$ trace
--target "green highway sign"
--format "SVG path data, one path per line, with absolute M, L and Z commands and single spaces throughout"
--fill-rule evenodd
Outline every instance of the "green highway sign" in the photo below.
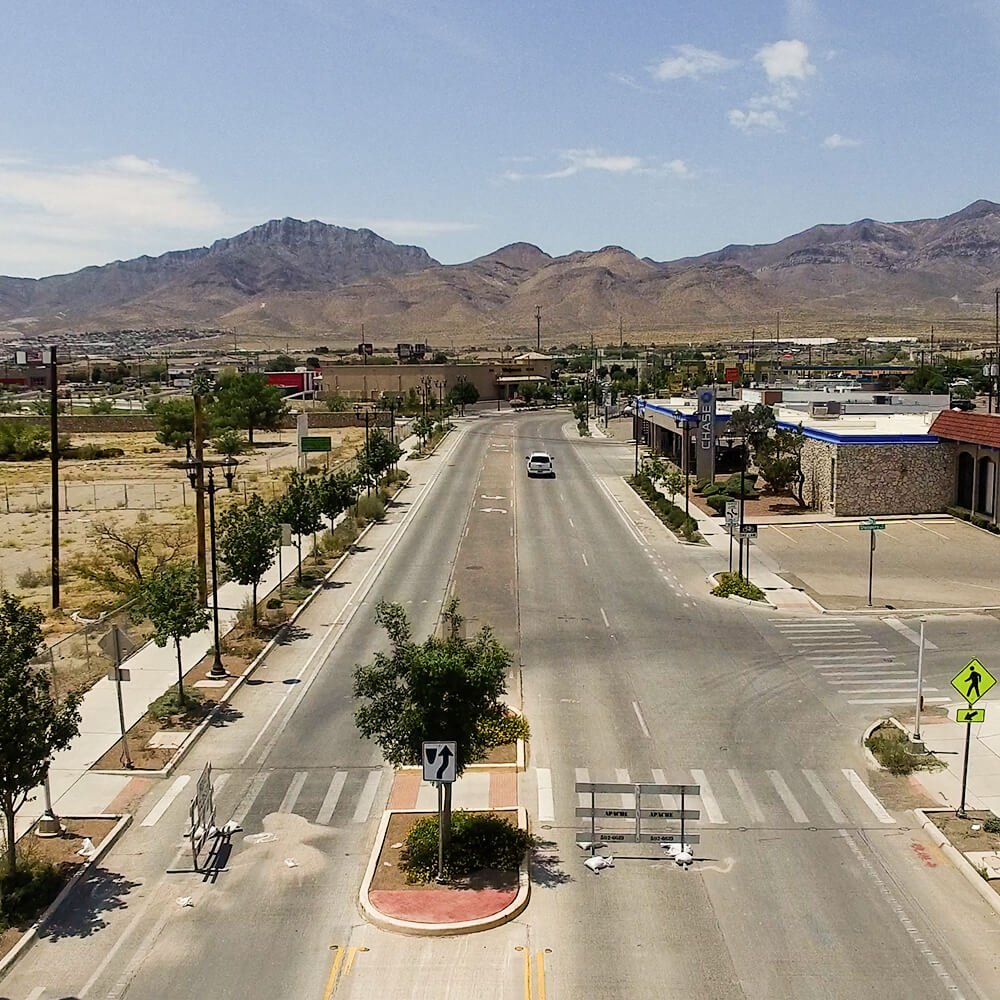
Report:
M 331 449 L 331 436 L 303 436 L 300 440 L 300 453 L 329 452 Z
M 956 713 L 956 721 L 960 723 L 981 723 L 985 721 L 985 708 L 959 708 Z
M 878 531 L 886 529 L 886 524 L 881 522 L 877 522 L 870 518 L 868 521 L 858 525 L 859 531 Z
M 967 701 L 970 708 L 997 683 L 996 679 L 977 658 L 973 658 L 952 678 L 951 683 L 958 693 Z

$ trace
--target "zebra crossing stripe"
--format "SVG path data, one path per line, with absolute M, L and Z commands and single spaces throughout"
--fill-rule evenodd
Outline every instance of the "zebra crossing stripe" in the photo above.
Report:
M 374 802 L 381 778 L 381 771 L 371 771 L 367 777 L 353 816 L 353 822 L 358 823 L 366 821 Z
M 696 784 L 700 785 L 700 798 L 709 822 L 716 824 L 722 824 L 726 822 L 706 776 L 703 770 L 691 769 L 691 774 Z
M 853 769 L 843 768 L 842 772 L 857 794 L 881 823 L 886 824 L 895 824 L 896 820 L 888 813 L 879 801 Z
M 806 779 L 827 811 L 832 821 L 838 824 L 846 824 L 848 819 L 814 771 L 809 769 L 802 769 Z
M 308 772 L 296 772 L 278 808 L 279 813 L 284 814 L 291 813 L 306 781 L 308 777 Z
M 586 768 L 575 768 L 576 783 L 586 783 L 590 782 L 589 770 Z M 591 796 L 587 793 L 577 793 L 578 800 L 578 804 L 585 807 L 590 805 Z
M 674 796 L 664 794 L 659 796 L 661 806 L 666 809 L 675 808 L 676 805 Z M 661 784 L 668 784 L 664 769 L 652 769 L 652 774 L 654 783 Z
M 634 794 L 630 792 L 620 794 L 622 808 L 634 808 L 635 804 L 634 799 Z M 620 783 L 632 783 L 627 769 L 616 769 L 616 781 Z
M 767 770 L 766 772 L 772 784 L 788 810 L 793 820 L 798 823 L 809 823 L 807 816 L 784 779 L 777 770 Z
M 271 772 L 263 771 L 258 773 L 253 777 L 247 791 L 238 805 L 232 817 L 232 821 L 241 827 L 269 776 Z
M 538 805 L 538 816 L 539 822 L 554 822 L 554 801 L 552 787 L 551 769 L 545 768 L 536 768 L 536 774 Z
M 317 816 L 316 823 L 322 825 L 329 824 L 343 788 L 347 777 L 346 772 L 338 771 L 332 779 Z
M 764 815 L 749 786 L 736 769 L 729 769 L 728 773 L 745 808 L 754 821 L 760 823 L 764 823 Z
M 231 776 L 230 771 L 215 775 L 213 782 L 213 796 L 217 796 L 225 786 Z

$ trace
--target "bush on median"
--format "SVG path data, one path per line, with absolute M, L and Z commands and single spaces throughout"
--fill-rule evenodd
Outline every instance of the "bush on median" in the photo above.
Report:
M 765 601 L 765 596 L 762 590 L 748 580 L 735 573 L 726 572 L 718 574 L 716 587 L 711 591 L 711 595 L 727 598 L 731 596 L 738 596 L 754 601 Z
M 888 722 L 873 731 L 865 743 L 866 748 L 870 751 L 881 766 L 893 775 L 908 775 L 917 770 L 935 770 L 945 767 L 944 763 L 929 753 L 917 753 L 911 752 L 908 735 L 893 724 Z

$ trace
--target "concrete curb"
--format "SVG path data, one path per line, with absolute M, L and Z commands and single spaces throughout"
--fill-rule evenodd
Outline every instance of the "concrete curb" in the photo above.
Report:
M 734 601 L 754 608 L 774 610 L 775 606 L 765 599 L 764 601 L 755 601 L 734 594 L 727 597 L 719 597 L 720 600 Z M 708 575 L 707 580 L 713 587 L 719 584 L 718 577 L 722 571 L 718 573 L 713 573 Z M 709 596 L 717 596 L 710 593 Z
M 90 773 L 134 777 L 138 776 L 159 779 L 170 777 L 205 731 L 217 718 L 220 706 L 226 705 L 250 677 L 278 643 L 281 636 L 280 630 L 237 677 L 235 682 L 216 704 L 205 719 L 194 728 L 178 748 L 176 753 L 164 767 L 158 770 L 134 769 L 88 769 Z M 349 549 L 340 557 L 299 605 L 283 628 L 293 625 L 323 589 L 326 583 L 352 554 Z M 378 522 L 371 520 L 359 534 L 352 545 L 357 544 Z
M 384 914 L 376 908 L 370 899 L 369 892 L 391 817 L 395 814 L 421 812 L 421 810 L 386 810 L 381 819 L 358 898 L 360 910 L 366 920 L 381 929 L 414 936 L 447 936 L 479 932 L 500 926 L 517 917 L 526 907 L 530 897 L 530 881 L 527 857 L 521 864 L 518 877 L 519 885 L 515 899 L 501 911 L 479 919 L 461 922 L 434 924 L 402 920 Z M 528 829 L 527 811 L 524 806 L 516 807 L 519 828 Z
M 978 872 L 961 852 L 956 849 L 930 818 L 928 814 L 935 813 L 953 813 L 954 809 L 942 808 L 921 809 L 913 810 L 923 830 L 992 909 L 1000 916 L 1000 896 Z
M 77 816 L 63 816 L 62 819 L 118 819 L 117 823 L 96 848 L 94 853 L 74 874 L 60 892 L 56 898 L 46 909 L 39 918 L 0 962 L 0 976 L 6 973 L 22 955 L 28 951 L 36 939 L 39 931 L 57 910 L 74 889 L 81 878 L 105 856 L 131 822 L 132 814 L 92 814 Z
M 876 770 L 885 770 L 872 753 L 867 746 L 867 742 L 875 730 L 881 727 L 888 722 L 894 725 L 905 733 L 906 731 L 902 725 L 894 718 L 890 717 L 883 717 L 872 723 L 864 732 L 861 738 L 861 746 L 866 759 L 871 767 Z

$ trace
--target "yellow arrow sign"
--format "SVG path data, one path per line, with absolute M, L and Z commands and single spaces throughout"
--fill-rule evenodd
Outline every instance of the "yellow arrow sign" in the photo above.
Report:
M 981 723 L 985 721 L 986 708 L 961 708 L 956 711 L 956 721 L 960 723 Z
M 986 694 L 997 682 L 996 678 L 986 669 L 978 659 L 973 658 L 952 678 L 951 683 L 960 696 L 967 701 L 970 707 Z

